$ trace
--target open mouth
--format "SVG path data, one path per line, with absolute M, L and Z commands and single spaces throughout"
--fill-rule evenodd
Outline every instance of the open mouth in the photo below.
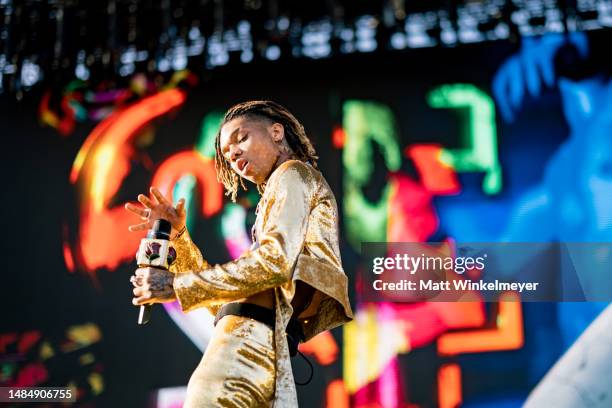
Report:
M 240 172 L 243 172 L 247 165 L 248 165 L 248 161 L 244 159 L 240 158 L 241 159 L 238 159 L 236 163 L 237 167 Z

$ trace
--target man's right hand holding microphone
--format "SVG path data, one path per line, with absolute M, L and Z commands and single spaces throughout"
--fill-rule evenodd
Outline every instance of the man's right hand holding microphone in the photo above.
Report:
M 167 220 L 172 227 L 171 238 L 183 232 L 186 224 L 186 212 L 184 207 L 185 203 L 184 199 L 180 199 L 175 208 L 169 200 L 165 198 L 157 188 L 151 186 L 150 191 L 153 198 L 151 199 L 142 194 L 138 194 L 138 201 L 143 205 L 141 206 L 130 203 L 125 204 L 125 209 L 139 216 L 143 222 L 129 226 L 129 231 L 139 231 L 153 228 L 155 221 L 161 219 Z M 173 287 L 174 274 L 166 270 L 153 267 L 143 267 L 136 270 L 134 275 L 129 278 L 134 287 L 133 291 L 134 297 L 132 301 L 135 306 L 157 303 L 163 303 L 175 301 L 176 297 Z

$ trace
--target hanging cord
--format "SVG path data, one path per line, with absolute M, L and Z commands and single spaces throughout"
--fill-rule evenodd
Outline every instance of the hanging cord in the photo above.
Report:
M 301 386 L 306 385 L 310 383 L 313 377 L 314 372 L 314 368 L 312 364 L 307 357 L 298 350 L 297 349 L 297 353 L 306 361 L 310 368 L 310 374 L 308 380 L 302 383 L 295 381 L 296 384 Z

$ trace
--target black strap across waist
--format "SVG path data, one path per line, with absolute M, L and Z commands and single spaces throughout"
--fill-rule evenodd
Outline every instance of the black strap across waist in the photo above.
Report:
M 228 303 L 222 306 L 218 311 L 215 317 L 214 325 L 216 325 L 221 318 L 227 315 L 241 316 L 253 319 L 265 324 L 274 330 L 275 326 L 275 315 L 274 310 L 269 309 L 259 305 L 248 303 L 232 302 L 234 303 Z
M 221 318 L 227 315 L 232 315 L 245 317 L 253 319 L 265 324 L 273 330 L 275 329 L 275 311 L 259 305 L 248 303 L 232 302 L 224 305 L 219 309 L 215 317 L 214 324 L 215 326 Z M 293 357 L 299 353 L 298 347 L 299 343 L 305 341 L 305 336 L 301 324 L 297 319 L 291 318 L 286 329 L 286 333 L 290 356 Z M 311 372 L 309 379 L 304 383 L 296 383 L 300 385 L 308 384 L 312 378 L 313 372 L 312 364 L 302 355 L 305 360 L 310 366 Z
M 275 329 L 275 311 L 259 305 L 248 303 L 232 302 L 224 305 L 219 309 L 215 317 L 214 325 L 216 325 L 221 318 L 227 315 L 241 316 L 253 319 L 265 324 L 273 330 Z M 305 339 L 301 324 L 297 319 L 291 318 L 287 326 L 286 331 L 288 336 L 292 355 L 295 355 L 297 348 L 297 344 Z

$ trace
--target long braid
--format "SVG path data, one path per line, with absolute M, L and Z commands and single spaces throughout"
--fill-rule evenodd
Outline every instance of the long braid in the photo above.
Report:
M 224 185 L 227 194 L 235 203 L 239 186 L 246 190 L 244 180 L 235 173 L 221 152 L 220 139 L 220 131 L 224 124 L 239 117 L 247 117 L 255 119 L 262 119 L 272 123 L 280 123 L 284 129 L 285 139 L 297 159 L 309 163 L 316 169 L 318 157 L 314 148 L 308 137 L 302 124 L 284 107 L 272 101 L 261 100 L 244 102 L 230 108 L 225 115 L 215 139 L 215 166 L 218 181 Z M 263 187 L 258 185 L 258 192 L 263 193 Z

